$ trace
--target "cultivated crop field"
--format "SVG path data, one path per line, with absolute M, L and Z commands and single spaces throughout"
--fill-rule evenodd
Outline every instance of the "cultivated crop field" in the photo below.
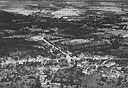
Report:
M 128 2 L 119 0 L 100 1 L 90 0 L 92 1 L 84 0 L 22 0 L 0 0 L 0 88 L 128 88 Z

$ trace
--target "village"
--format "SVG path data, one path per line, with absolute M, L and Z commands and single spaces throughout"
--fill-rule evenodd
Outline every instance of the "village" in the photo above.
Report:
M 41 2 L 41 1 L 26 1 L 10 2 L 11 7 L 0 10 L 0 59 L 0 88 L 128 88 L 128 25 L 128 14 L 127 9 L 125 5 L 119 3 L 105 2 L 66 2 L 58 2 L 53 0 L 45 1 Z M 9 3 L 4 1 L 1 3 Z M 19 6 L 18 8 L 15 6 Z

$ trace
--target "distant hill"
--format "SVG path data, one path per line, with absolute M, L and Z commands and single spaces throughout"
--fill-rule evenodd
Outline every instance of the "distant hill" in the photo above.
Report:
M 7 22 L 7 23 L 12 21 L 14 19 L 21 19 L 25 18 L 25 16 L 20 14 L 12 13 L 0 10 L 0 22 L 4 23 Z

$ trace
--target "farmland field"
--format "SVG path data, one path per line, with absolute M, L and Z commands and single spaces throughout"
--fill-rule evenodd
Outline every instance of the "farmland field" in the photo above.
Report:
M 128 88 L 128 39 L 128 1 L 124 0 L 62 0 L 0 0 L 0 88 Z

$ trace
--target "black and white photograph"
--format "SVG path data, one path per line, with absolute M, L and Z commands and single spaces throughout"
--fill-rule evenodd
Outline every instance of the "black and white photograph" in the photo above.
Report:
M 0 88 L 128 88 L 128 0 L 0 0 Z

